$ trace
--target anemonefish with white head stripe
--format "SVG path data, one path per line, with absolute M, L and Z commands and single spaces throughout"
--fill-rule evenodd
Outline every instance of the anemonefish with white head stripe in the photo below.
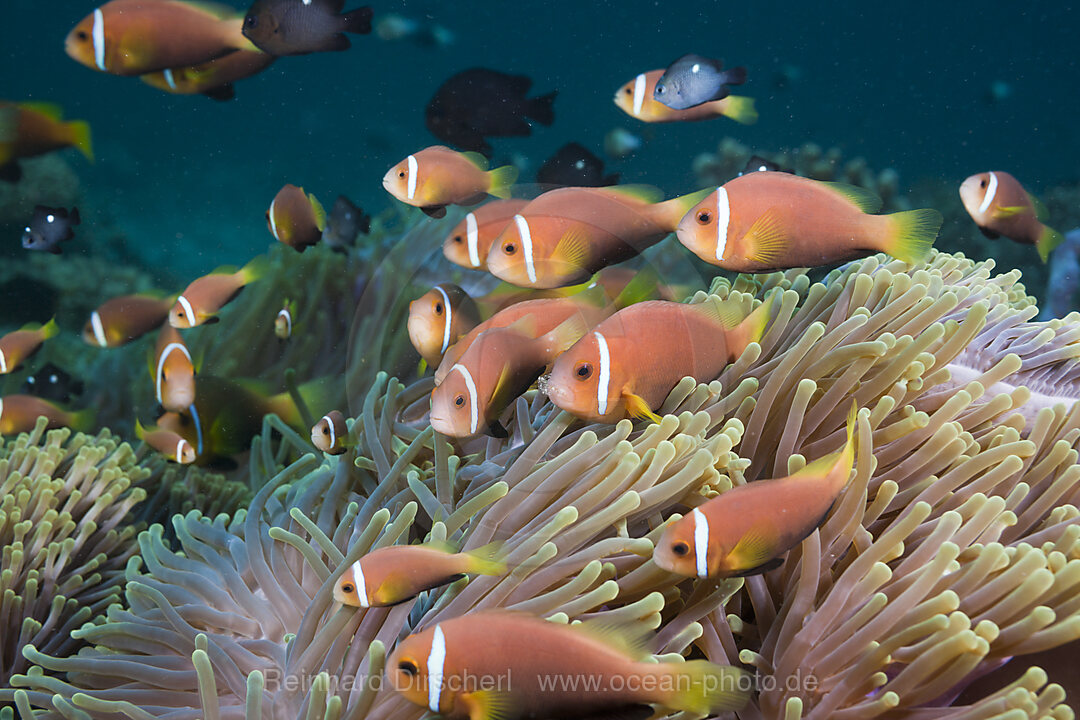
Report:
M 479 311 L 473 299 L 459 286 L 449 283 L 442 283 L 410 303 L 410 308 L 407 329 L 411 342 L 428 366 L 438 367 L 446 351 L 480 322 Z
M 81 21 L 68 35 L 65 42 L 65 50 L 70 57 L 89 68 L 117 75 L 139 75 L 205 63 L 238 50 L 255 48 L 242 34 L 243 15 L 239 11 L 225 6 L 199 2 L 184 2 L 180 0 L 111 0 L 95 10 Z
M 685 213 L 704 196 L 701 192 L 660 202 L 656 190 L 647 187 L 619 186 L 600 188 L 559 188 L 542 194 L 519 211 L 491 245 L 487 260 L 487 269 L 497 277 L 520 287 L 557 288 L 584 282 L 600 269 L 627 260 L 660 241 L 674 230 Z
M 688 376 L 703 382 L 711 381 L 751 343 L 762 339 L 776 294 L 744 318 L 733 304 L 713 296 L 698 304 L 654 301 L 638 303 L 621 310 L 599 324 L 556 360 L 547 385 L 547 394 L 558 407 L 586 420 L 609 423 L 632 417 L 659 420 L 655 413 L 678 382 Z
M 854 434 L 857 412 L 854 404 L 848 418 L 846 443 L 841 450 L 810 463 L 794 474 L 783 478 L 757 481 L 735 487 L 707 501 L 680 519 L 668 525 L 654 551 L 653 560 L 660 568 L 682 575 L 701 578 L 742 576 L 766 572 L 780 566 L 781 556 L 796 546 L 822 523 L 849 480 L 855 457 Z
M 863 257 L 876 252 L 885 252 L 911 265 L 925 259 L 942 223 L 942 215 L 934 209 L 920 209 L 884 215 L 869 215 L 880 207 L 882 201 L 864 188 L 818 181 L 788 173 L 767 171 L 744 174 L 723 185 L 696 204 L 677 225 L 678 240 L 705 262 L 738 272 L 758 273 L 782 269 L 828 265 Z
M 135 340 L 160 326 L 168 320 L 170 310 L 175 302 L 176 296 L 164 297 L 148 294 L 138 294 L 116 297 L 107 301 L 92 312 L 82 331 L 82 338 L 86 343 L 102 347 L 119 347 Z
M 758 118 L 753 98 L 733 95 L 682 110 L 675 110 L 653 98 L 657 82 L 664 73 L 664 68 L 640 74 L 620 88 L 614 96 L 614 103 L 627 114 L 645 122 L 656 123 L 695 121 L 724 116 L 742 124 L 754 124 Z
M 157 428 L 146 429 L 136 420 L 136 436 L 168 460 L 182 465 L 193 464 L 197 457 L 196 450 L 187 439 L 172 430 Z
M 345 605 L 364 608 L 392 606 L 413 598 L 424 591 L 448 584 L 468 575 L 501 575 L 508 569 L 500 556 L 501 546 L 496 543 L 465 552 L 455 552 L 446 545 L 437 542 L 418 545 L 396 545 L 379 548 L 363 556 L 345 571 L 335 586 L 333 596 L 336 601 Z
M 43 325 L 34 323 L 0 337 L 0 375 L 14 372 L 28 359 L 38 352 L 45 341 L 60 333 L 54 318 L 47 323 Z
M 286 300 L 276 316 L 274 326 L 275 336 L 284 341 L 291 337 L 293 330 L 293 326 L 296 309 L 296 305 L 294 301 Z
M 475 152 L 460 153 L 444 146 L 431 146 L 411 155 L 390 169 L 383 178 L 383 186 L 389 193 L 402 202 L 420 208 L 433 217 L 444 217 L 446 205 L 472 205 L 482 201 L 485 196 L 490 195 L 504 199 L 509 197 L 510 190 L 517 178 L 518 170 L 511 165 L 488 170 L 487 158 Z
M 481 270 L 486 269 L 487 256 L 492 243 L 512 219 L 530 201 L 522 199 L 505 199 L 491 201 L 470 212 L 450 232 L 444 242 L 443 249 L 444 256 L 452 262 L 463 267 Z
M 1004 171 L 993 171 L 970 176 L 962 183 L 959 191 L 964 207 L 984 235 L 991 239 L 1003 236 L 1020 243 L 1035 245 L 1043 262 L 1048 262 L 1050 253 L 1065 240 L 1061 233 L 1043 224 L 1044 208 L 1034 197 L 1030 195 L 1014 177 Z
M 318 421 L 311 429 L 311 442 L 321 451 L 330 455 L 340 455 L 345 453 L 349 445 L 348 428 L 344 414 L 337 410 L 333 410 Z
M 302 187 L 286 184 L 276 195 L 266 213 L 267 226 L 275 239 L 301 252 L 308 247 L 318 243 L 326 226 L 326 214 L 322 205 L 313 194 L 306 193 Z
M 703 717 L 744 707 L 752 685 L 747 671 L 700 660 L 680 662 L 654 662 L 627 634 L 602 623 L 562 624 L 524 613 L 497 609 L 479 611 L 441 621 L 398 642 L 387 662 L 387 675 L 394 689 L 416 705 L 448 718 L 516 720 L 529 718 L 601 717 L 633 705 L 654 705 Z M 595 679 L 595 686 L 584 691 L 576 684 L 583 679 Z M 476 678 L 491 678 L 490 685 L 477 684 Z M 493 682 L 502 677 L 506 683 Z
M 181 412 L 186 410 L 195 402 L 196 392 L 196 369 L 192 357 L 179 332 L 172 326 L 165 324 L 160 329 L 152 362 L 151 371 L 154 378 L 157 402 L 167 411 Z
M 169 313 L 169 321 L 172 326 L 181 329 L 194 327 L 217 320 L 217 313 L 240 293 L 246 285 L 260 278 L 266 271 L 268 262 L 264 256 L 259 256 L 237 271 L 223 268 L 193 281 L 177 298 Z
M 90 408 L 77 412 L 69 412 L 49 401 L 36 396 L 19 394 L 0 397 L 0 435 L 12 435 L 33 430 L 39 417 L 47 418 L 46 429 L 68 427 L 78 431 L 88 431 L 93 423 L 94 411 Z
M 230 100 L 236 95 L 233 83 L 260 73 L 271 65 L 276 58 L 255 48 L 254 50 L 240 50 L 199 65 L 172 68 L 139 76 L 141 81 L 164 92 L 181 95 L 202 94 L 216 100 Z

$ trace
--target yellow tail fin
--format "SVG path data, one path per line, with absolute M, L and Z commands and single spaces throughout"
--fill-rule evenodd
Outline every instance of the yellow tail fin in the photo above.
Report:
M 662 227 L 674 232 L 679 223 L 687 212 L 711 194 L 716 188 L 713 187 L 660 202 L 652 206 L 652 220 Z
M 855 455 L 854 433 L 856 428 L 858 411 L 857 403 L 853 399 L 847 420 L 847 437 L 844 447 L 839 450 L 809 463 L 793 475 L 796 476 L 819 476 L 834 473 L 837 493 L 846 485 L 852 469 L 854 465 Z
M 468 572 L 481 575 L 501 575 L 507 572 L 503 542 L 494 542 L 463 553 L 469 560 Z
M 489 194 L 501 199 L 507 199 L 511 197 L 511 190 L 518 177 L 519 172 L 517 168 L 511 165 L 506 165 L 487 172 L 490 180 L 490 185 L 488 190 Z
M 742 96 L 732 96 L 725 98 L 725 106 L 722 114 L 732 120 L 745 125 L 751 125 L 756 123 L 759 117 L 758 113 L 755 107 L 755 102 L 754 98 Z
M 1043 262 L 1047 263 L 1049 260 L 1050 253 L 1064 241 L 1064 236 L 1059 232 L 1051 228 L 1044 226 L 1044 229 L 1039 238 L 1036 244 L 1036 248 Z
M 326 212 L 323 206 L 316 197 L 312 193 L 308 193 L 307 197 L 313 211 L 316 225 L 320 232 L 325 230 L 327 218 Z
M 695 660 L 682 663 L 671 663 L 671 672 L 676 678 L 671 684 L 676 690 L 662 703 L 672 709 L 685 711 L 699 715 L 711 715 L 726 711 L 735 711 L 744 707 L 749 698 L 753 685 L 750 673 L 740 668 L 715 664 L 704 660 Z
M 943 222 L 942 214 L 933 209 L 916 209 L 887 216 L 891 223 L 892 230 L 882 250 L 907 263 L 914 264 L 923 261 L 928 254 Z
M 86 121 L 71 121 L 67 126 L 70 132 L 70 142 L 91 162 L 95 161 L 92 146 L 90 126 Z
M 54 318 L 52 318 L 41 328 L 42 334 L 42 339 L 45 340 L 49 339 L 55 336 L 59 333 L 59 328 Z

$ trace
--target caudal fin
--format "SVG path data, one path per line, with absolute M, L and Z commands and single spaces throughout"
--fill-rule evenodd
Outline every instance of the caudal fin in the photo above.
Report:
M 92 147 L 90 125 L 84 121 L 73 121 L 67 124 L 70 131 L 70 141 L 89 161 L 94 162 L 94 157 Z
M 490 180 L 489 194 L 501 199 L 508 199 L 511 195 L 512 188 L 518 177 L 519 172 L 517 168 L 511 165 L 506 165 L 492 170 L 487 173 Z
M 670 685 L 674 689 L 669 697 L 662 700 L 663 704 L 670 708 L 704 716 L 727 711 L 736 711 L 744 707 L 750 696 L 753 683 L 750 673 L 740 668 L 715 664 L 705 660 L 695 660 L 682 663 L 671 663 L 671 672 L 675 680 Z
M 681 196 L 652 205 L 652 220 L 662 227 L 674 232 L 682 219 L 689 211 L 716 190 L 715 188 L 707 188 L 700 191 Z
M 545 126 L 549 126 L 553 124 L 555 118 L 553 104 L 559 91 L 552 91 L 551 93 L 531 99 L 528 104 L 526 115 Z
M 486 575 L 501 575 L 507 572 L 507 568 L 503 544 L 499 542 L 494 542 L 463 553 L 468 557 L 469 563 L 468 573 Z
M 888 235 L 881 249 L 900 260 L 910 264 L 914 264 L 923 261 L 928 254 L 943 222 L 942 214 L 933 209 L 919 209 L 887 215 L 890 225 Z
M 342 16 L 344 23 L 343 28 L 344 32 L 359 34 L 369 34 L 372 29 L 372 20 L 373 12 L 371 6 L 365 6 L 349 12 Z
M 730 95 L 724 101 L 723 115 L 736 122 L 746 125 L 751 125 L 756 123 L 759 117 L 758 113 L 755 106 L 755 99 L 750 97 L 743 96 Z
M 1044 225 L 1043 231 L 1035 245 L 1043 262 L 1047 264 L 1051 252 L 1059 246 L 1064 240 L 1064 236 L 1059 232 Z

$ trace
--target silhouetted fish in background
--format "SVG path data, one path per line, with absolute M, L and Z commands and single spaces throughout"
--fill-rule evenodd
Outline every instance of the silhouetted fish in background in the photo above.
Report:
M 333 248 L 347 248 L 353 244 L 360 233 L 369 234 L 371 225 L 371 217 L 365 214 L 361 208 L 354 204 L 344 195 L 339 195 L 334 204 L 328 217 L 322 237 L 323 241 Z
M 740 171 L 739 176 L 753 172 L 763 172 L 767 171 L 778 172 L 790 172 L 790 171 L 773 162 L 765 159 L 760 156 L 755 154 L 750 158 L 742 171 Z
M 59 243 L 71 240 L 74 236 L 73 225 L 78 225 L 81 221 L 79 212 L 77 207 L 72 207 L 70 212 L 64 208 L 53 208 L 37 205 L 29 224 L 25 228 L 22 237 L 22 247 L 29 250 L 44 251 L 59 255 L 62 251 Z
M 570 142 L 560 148 L 542 164 L 537 174 L 537 182 L 541 184 L 565 186 L 592 187 L 608 186 L 618 184 L 619 175 L 615 173 L 604 176 L 604 162 L 578 142 Z
M 298 55 L 316 52 L 343 51 L 351 48 L 351 43 L 344 33 L 369 34 L 372 28 L 372 8 L 365 6 L 342 14 L 344 0 L 256 0 L 247 13 L 243 22 L 243 34 L 260 49 L 275 56 Z
M 26 378 L 19 392 L 26 395 L 31 395 L 54 402 L 63 403 L 68 403 L 83 392 L 84 386 L 83 382 L 75 378 L 62 369 L 50 362 L 46 364 L 35 373 Z
M 426 126 L 434 136 L 461 149 L 475 151 L 491 156 L 492 148 L 485 138 L 529 136 L 532 128 L 529 118 L 549 127 L 554 121 L 553 105 L 557 90 L 539 97 L 525 98 L 532 85 L 531 77 L 512 75 L 484 68 L 471 68 L 456 74 L 443 83 L 434 95 L 426 110 Z
M 729 93 L 728 85 L 742 85 L 746 80 L 747 72 L 745 67 L 737 67 L 724 71 L 722 61 L 692 54 L 688 54 L 673 62 L 658 80 L 653 93 L 654 99 L 673 109 L 682 110 L 727 97 Z

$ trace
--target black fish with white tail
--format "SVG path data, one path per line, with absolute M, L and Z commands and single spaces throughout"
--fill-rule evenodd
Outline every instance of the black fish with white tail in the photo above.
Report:
M 426 110 L 426 126 L 435 137 L 460 149 L 480 152 L 490 157 L 492 149 L 486 138 L 530 136 L 532 129 L 531 120 L 549 127 L 554 121 L 553 105 L 557 90 L 538 97 L 527 97 L 533 81 L 527 76 L 509 74 L 485 68 L 471 68 L 456 74 L 443 83 L 434 95 Z
M 77 207 L 72 207 L 70 211 L 64 208 L 54 208 L 38 205 L 35 209 L 29 224 L 25 227 L 22 237 L 22 247 L 28 250 L 43 251 L 59 255 L 62 251 L 59 244 L 70 240 L 75 236 L 72 226 L 80 224 L 81 220 Z
M 246 14 L 243 24 L 243 34 L 261 50 L 275 56 L 299 55 L 318 52 L 343 51 L 351 48 L 351 42 L 345 33 L 370 34 L 372 27 L 372 8 L 365 6 L 343 13 L 344 0 L 256 0 Z
M 620 176 L 616 173 L 604 175 L 604 161 L 578 142 L 570 142 L 560 148 L 544 162 L 537 174 L 537 183 L 548 185 L 586 187 L 597 187 L 614 185 L 618 183 Z
M 682 110 L 725 98 L 730 94 L 728 86 L 744 84 L 747 78 L 746 67 L 737 67 L 724 71 L 723 61 L 689 53 L 673 62 L 665 71 L 656 84 L 653 95 L 655 100 L 675 110 Z

